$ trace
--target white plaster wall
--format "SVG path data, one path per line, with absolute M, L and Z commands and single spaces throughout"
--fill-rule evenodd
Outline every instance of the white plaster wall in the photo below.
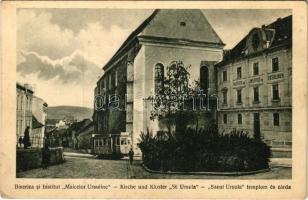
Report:
M 145 66 L 145 50 L 143 46 L 135 58 L 134 63 L 134 72 L 133 93 L 133 132 L 132 139 L 135 155 L 141 154 L 140 150 L 137 146 L 138 141 L 140 137 L 141 131 L 144 131 L 144 126 L 143 122 L 144 114 L 144 104 L 143 102 L 144 92 Z

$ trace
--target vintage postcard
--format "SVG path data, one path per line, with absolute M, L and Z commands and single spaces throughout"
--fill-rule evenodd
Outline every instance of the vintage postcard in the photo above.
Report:
M 0 152 L 1 172 L 0 191 L 3 198 L 156 198 L 189 199 L 230 198 L 234 199 L 263 198 L 305 199 L 306 194 L 307 120 L 307 4 L 302 1 L 242 1 L 238 2 L 210 1 L 172 1 L 168 2 L 158 1 L 84 1 L 4 1 L 1 6 L 1 129 Z

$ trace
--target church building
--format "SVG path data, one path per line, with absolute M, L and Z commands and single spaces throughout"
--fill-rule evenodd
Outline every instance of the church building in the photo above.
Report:
M 186 65 L 190 65 L 189 73 L 192 81 L 200 79 L 200 71 L 207 77 L 201 78 L 206 82 L 207 88 L 212 88 L 209 93 L 216 93 L 216 78 L 214 65 L 222 60 L 224 44 L 212 27 L 204 15 L 201 10 L 184 10 L 180 9 L 164 10 L 155 10 L 127 39 L 111 59 L 103 68 L 105 72 L 103 76 L 98 80 L 95 90 L 95 96 L 103 95 L 109 98 L 117 94 L 120 98 L 120 105 L 125 104 L 125 109 L 113 110 L 108 109 L 104 110 L 95 109 L 94 117 L 96 134 L 130 134 L 132 143 L 135 153 L 141 153 L 137 145 L 140 133 L 149 129 L 155 134 L 159 129 L 159 124 L 157 120 L 150 120 L 150 101 L 145 98 L 155 94 L 156 75 L 166 72 L 166 66 L 175 61 L 181 61 Z M 124 98 L 125 102 L 121 101 Z

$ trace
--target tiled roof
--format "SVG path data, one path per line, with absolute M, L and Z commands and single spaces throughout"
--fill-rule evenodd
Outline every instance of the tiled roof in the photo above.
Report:
M 106 69 L 125 52 L 131 47 L 131 45 L 138 41 L 138 37 L 148 37 L 160 39 L 171 39 L 174 41 L 182 42 L 183 41 L 204 43 L 215 44 L 223 46 L 223 43 L 203 14 L 201 10 L 197 9 L 192 10 L 184 9 L 163 9 L 159 10 L 157 9 L 134 31 L 132 33 L 122 45 L 119 49 L 104 67 Z

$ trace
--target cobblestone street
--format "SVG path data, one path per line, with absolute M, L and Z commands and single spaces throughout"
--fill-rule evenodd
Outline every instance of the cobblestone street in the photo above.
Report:
M 19 178 L 82 178 L 115 179 L 127 179 L 131 178 L 146 179 L 175 179 L 179 178 L 184 179 L 278 179 L 287 179 L 291 178 L 292 168 L 286 167 L 281 167 L 273 166 L 271 171 L 254 175 L 236 176 L 227 176 L 205 175 L 178 175 L 156 174 L 150 173 L 144 170 L 141 166 L 141 161 L 135 161 L 132 166 L 129 165 L 128 160 L 108 160 L 98 159 L 88 154 L 69 153 L 69 154 L 66 153 L 65 159 L 67 159 L 65 163 L 58 165 L 51 166 L 46 170 L 40 168 L 18 173 L 17 176 Z

